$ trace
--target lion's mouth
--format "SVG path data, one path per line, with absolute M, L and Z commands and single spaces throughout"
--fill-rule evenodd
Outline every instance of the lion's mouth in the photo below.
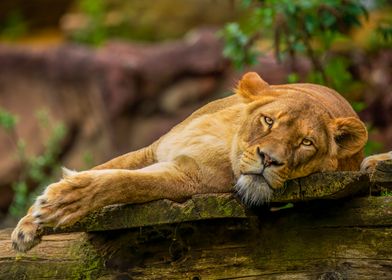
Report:
M 239 178 L 234 188 L 244 203 L 251 206 L 254 205 L 260 205 L 266 203 L 270 201 L 273 195 L 273 190 L 270 186 L 268 181 L 263 174 L 242 174 Z
M 249 176 L 262 177 L 263 181 L 264 179 L 265 181 L 268 185 L 268 186 L 272 188 L 271 185 L 272 187 L 272 185 L 269 180 L 265 175 L 264 173 L 264 169 L 261 171 L 256 173 L 252 172 L 245 172 L 240 174 L 242 175 Z

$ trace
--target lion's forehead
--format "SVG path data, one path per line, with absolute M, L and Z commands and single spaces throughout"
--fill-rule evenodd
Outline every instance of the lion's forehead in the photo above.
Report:
M 330 115 L 330 111 L 328 107 L 321 104 L 312 99 L 307 96 L 301 95 L 296 96 L 281 96 L 270 102 L 259 107 L 267 111 L 272 111 L 277 113 L 281 115 L 288 115 L 291 117 L 302 117 L 311 115 L 316 116 L 321 116 L 325 117 Z
M 276 119 L 276 126 L 277 130 L 283 130 L 294 133 L 300 137 L 304 136 L 315 137 L 323 136 L 328 134 L 328 123 L 326 119 L 321 115 L 314 115 L 310 117 L 307 117 L 303 115 L 297 115 L 297 116 L 286 114 L 281 116 Z

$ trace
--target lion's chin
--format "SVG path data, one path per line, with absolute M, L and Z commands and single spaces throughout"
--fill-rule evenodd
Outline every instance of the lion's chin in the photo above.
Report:
M 266 203 L 270 201 L 273 195 L 273 190 L 268 184 L 264 177 L 259 175 L 241 175 L 238 180 L 234 188 L 237 192 L 241 198 L 244 203 L 251 206 L 254 205 L 260 205 Z

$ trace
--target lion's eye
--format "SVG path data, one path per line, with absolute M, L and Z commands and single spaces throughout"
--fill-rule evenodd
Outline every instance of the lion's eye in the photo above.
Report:
M 302 140 L 301 144 L 305 146 L 311 146 L 313 144 L 311 140 L 305 138 L 305 139 Z
M 269 117 L 265 116 L 264 119 L 265 123 L 269 125 L 270 126 L 272 126 L 274 122 L 273 119 L 272 119 Z

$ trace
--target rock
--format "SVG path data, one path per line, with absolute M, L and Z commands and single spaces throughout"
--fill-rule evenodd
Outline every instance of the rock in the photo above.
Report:
M 222 73 L 225 69 L 227 65 L 227 61 L 221 56 L 222 44 L 217 38 L 214 32 L 207 30 L 202 30 L 198 32 L 189 33 L 184 40 L 179 40 L 168 43 L 154 44 L 133 44 L 117 42 L 110 43 L 104 48 L 98 52 L 98 58 L 104 63 L 118 60 L 125 65 L 128 70 L 132 69 L 137 77 L 138 87 L 138 96 L 149 97 L 156 97 L 166 87 L 185 75 L 192 77 L 195 76 Z
M 216 90 L 217 80 L 215 77 L 207 76 L 208 77 L 192 78 L 183 79 L 169 87 L 162 93 L 161 101 L 159 103 L 160 108 L 165 112 L 175 114 L 182 108 L 186 105 L 196 103 L 212 93 L 215 88 Z

